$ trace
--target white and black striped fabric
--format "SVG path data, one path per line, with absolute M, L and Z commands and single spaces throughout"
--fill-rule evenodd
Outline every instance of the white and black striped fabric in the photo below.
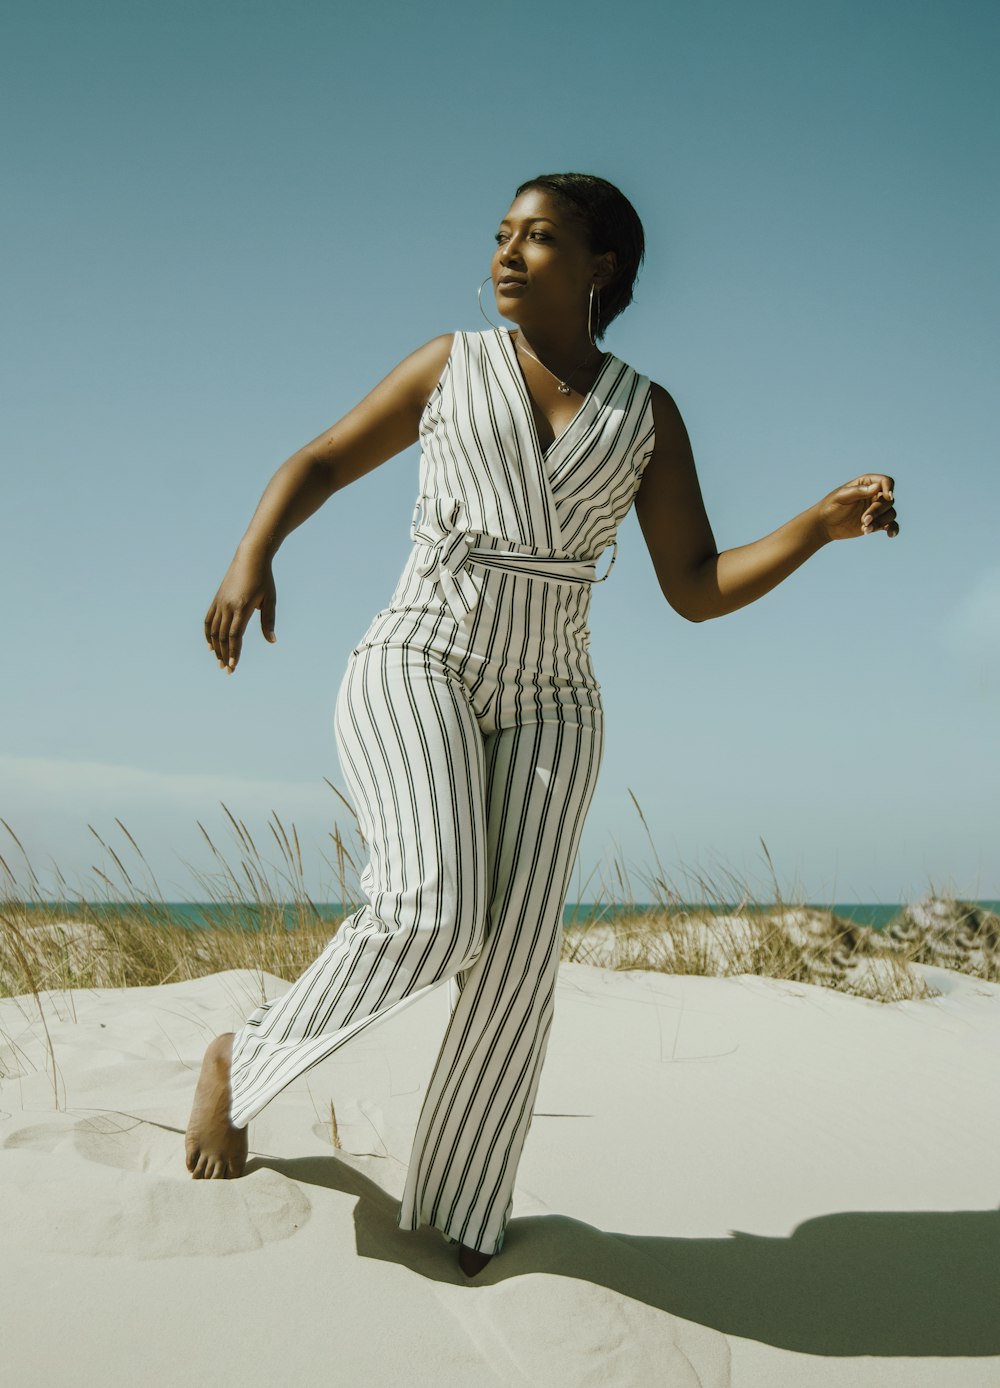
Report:
M 589 600 L 598 558 L 629 511 L 654 443 L 649 381 L 610 355 L 576 417 L 546 451 L 539 444 L 530 401 L 509 334 L 499 330 L 456 334 L 451 354 L 421 419 L 420 491 L 411 531 L 414 546 L 394 592 L 352 652 L 337 696 L 334 724 L 342 771 L 371 853 L 360 880 L 367 903 L 344 922 L 318 958 L 282 997 L 257 1009 L 233 1039 L 231 1121 L 244 1127 L 283 1087 L 361 1032 L 447 980 L 452 1013 L 421 1109 L 397 1223 L 408 1230 L 429 1223 L 470 1248 L 498 1253 L 511 1213 L 516 1172 L 531 1118 L 552 1019 L 565 897 L 603 754 L 603 709 L 589 654 Z

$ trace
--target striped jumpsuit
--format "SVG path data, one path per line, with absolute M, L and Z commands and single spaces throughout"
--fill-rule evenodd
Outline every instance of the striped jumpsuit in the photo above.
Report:
M 371 853 L 360 880 L 365 900 L 287 993 L 255 1010 L 233 1039 L 231 1122 L 243 1128 L 282 1088 L 367 1028 L 448 980 L 451 1014 L 420 1112 L 397 1223 L 404 1230 L 431 1224 L 456 1241 L 491 1255 L 501 1250 L 551 1026 L 566 893 L 603 752 L 603 709 L 588 650 L 590 589 L 599 557 L 627 515 L 654 445 L 649 380 L 609 354 L 576 417 L 545 451 L 541 448 L 526 386 L 509 332 L 455 333 L 449 359 L 420 419 L 419 495 L 410 531 L 414 544 L 395 590 L 352 652 L 337 698 L 334 723 L 341 768 Z

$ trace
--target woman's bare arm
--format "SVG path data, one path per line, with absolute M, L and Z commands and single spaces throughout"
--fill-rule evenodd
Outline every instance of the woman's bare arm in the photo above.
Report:
M 273 557 L 286 536 L 322 506 L 331 494 L 390 459 L 418 439 L 419 419 L 444 369 L 454 338 L 450 334 L 435 338 L 405 359 L 339 422 L 294 453 L 271 478 L 203 621 L 206 639 L 220 666 L 232 674 L 239 660 L 244 632 L 255 610 L 260 610 L 262 631 L 273 643 L 276 596 L 272 570 Z
M 318 509 L 334 493 L 417 441 L 420 416 L 442 373 L 454 338 L 449 334 L 431 340 L 400 363 L 366 397 L 335 424 L 294 453 L 271 478 L 239 548 L 263 553 L 272 558 L 287 535 Z
M 899 534 L 893 502 L 893 478 L 880 474 L 863 475 L 838 488 L 761 540 L 719 553 L 704 506 L 688 435 L 678 408 L 667 390 L 651 383 L 655 435 L 654 452 L 646 465 L 635 503 L 636 513 L 664 596 L 678 614 L 695 623 L 721 616 L 751 603 L 776 586 L 828 541 L 885 529 L 888 536 Z

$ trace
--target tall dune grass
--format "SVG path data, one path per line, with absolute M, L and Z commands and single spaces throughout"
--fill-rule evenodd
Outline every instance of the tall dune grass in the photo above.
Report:
M 264 972 L 292 981 L 326 945 L 342 921 L 324 920 L 306 889 L 300 842 L 295 826 L 286 829 L 275 812 L 267 825 L 268 843 L 279 851 L 276 863 L 267 862 L 245 823 L 223 806 L 232 843 L 228 856 L 198 822 L 213 865 L 207 872 L 188 867 L 217 919 L 211 929 L 191 929 L 173 918 L 147 861 L 123 822 L 115 820 L 123 841 L 116 847 L 88 826 L 114 867 L 112 874 L 93 866 L 94 880 L 72 895 L 58 869 L 59 901 L 44 907 L 40 882 L 13 828 L 0 819 L 11 847 L 0 858 L 0 996 L 32 998 L 44 1022 L 42 995 L 51 990 L 134 987 L 178 981 L 236 968 L 256 973 L 262 1002 Z M 648 906 L 640 909 L 627 865 L 617 850 L 602 863 L 593 916 L 564 930 L 562 958 L 606 967 L 707 975 L 758 975 L 829 987 L 885 1003 L 926 996 L 932 991 L 912 964 L 935 964 L 1000 982 L 1000 918 L 960 899 L 935 895 L 904 909 L 882 932 L 784 898 L 766 844 L 762 843 L 774 887 L 770 902 L 756 901 L 746 881 L 728 870 L 715 877 L 685 871 L 683 894 L 666 873 L 650 837 L 653 867 L 637 874 Z M 336 823 L 332 832 L 333 860 L 320 853 L 333 875 L 332 897 L 352 909 L 362 901 L 357 885 L 368 849 L 350 803 L 327 781 L 353 819 L 347 838 Z M 649 825 L 632 797 L 648 836 Z

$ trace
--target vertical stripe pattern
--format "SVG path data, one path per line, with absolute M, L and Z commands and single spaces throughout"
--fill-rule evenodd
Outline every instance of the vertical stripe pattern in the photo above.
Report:
M 653 444 L 649 381 L 610 355 L 576 417 L 547 450 L 540 448 L 527 390 L 509 336 L 499 331 L 456 335 L 447 364 L 421 418 L 420 491 L 411 532 L 414 546 L 387 606 L 377 613 L 352 653 L 337 695 L 334 724 L 341 769 L 371 853 L 360 880 L 366 903 L 342 924 L 323 952 L 283 996 L 255 1010 L 233 1039 L 231 1120 L 244 1127 L 281 1089 L 372 1024 L 387 1018 L 447 979 L 452 1012 L 422 1104 L 398 1220 L 403 1229 L 431 1224 L 468 1246 L 493 1254 L 501 1249 L 551 1027 L 565 898 L 603 754 L 603 709 L 589 654 L 589 600 L 597 562 L 633 501 Z

